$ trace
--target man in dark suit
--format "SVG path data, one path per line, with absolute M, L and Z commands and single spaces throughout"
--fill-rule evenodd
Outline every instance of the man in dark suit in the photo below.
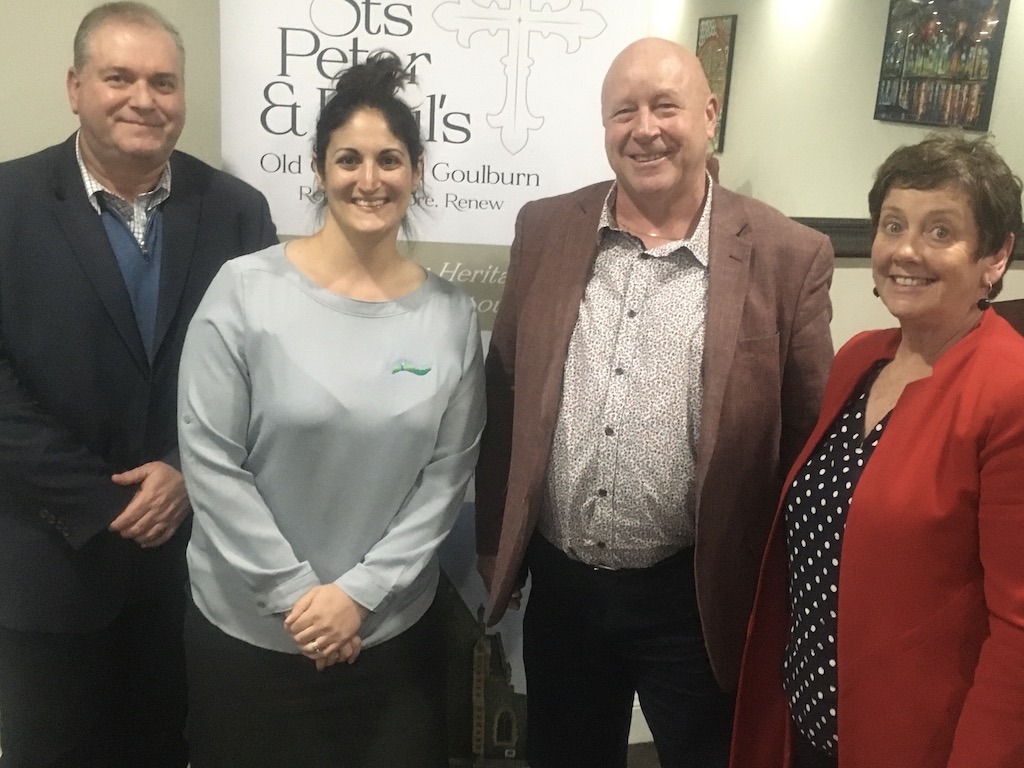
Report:
M 185 119 L 182 42 L 176 30 L 154 10 L 139 3 L 112 3 L 90 11 L 79 28 L 66 88 L 81 129 L 64 143 L 0 165 L 0 583 L 0 766 L 184 766 L 184 665 L 181 637 L 187 581 L 184 559 L 189 509 L 176 453 L 176 385 L 179 357 L 188 322 L 212 277 L 226 259 L 267 246 L 277 240 L 266 201 L 256 190 L 174 149 Z
M 601 90 L 606 150 L 616 180 L 525 205 L 518 219 L 508 279 L 487 356 L 488 416 L 477 473 L 478 566 L 490 590 L 492 620 L 516 605 L 527 567 L 533 580 L 524 623 L 529 755 L 535 768 L 624 768 L 632 701 L 637 691 L 664 767 L 727 765 L 735 685 L 761 556 L 786 469 L 814 424 L 832 355 L 829 327 L 832 250 L 827 238 L 791 221 L 768 206 L 719 187 L 707 173 L 706 155 L 719 107 L 695 56 L 667 40 L 645 39 L 628 46 L 613 62 Z

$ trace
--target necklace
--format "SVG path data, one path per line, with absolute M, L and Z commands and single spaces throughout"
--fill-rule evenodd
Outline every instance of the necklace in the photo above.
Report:
M 650 232 L 640 231 L 633 228 L 627 223 L 620 219 L 616 221 L 617 226 L 621 229 L 637 238 L 649 237 L 668 241 L 672 241 L 684 239 L 683 237 L 676 237 L 662 234 L 658 232 Z
M 676 237 L 663 235 L 655 232 L 638 232 L 626 227 L 625 230 L 630 234 L 636 237 L 650 237 L 670 241 L 682 239 Z

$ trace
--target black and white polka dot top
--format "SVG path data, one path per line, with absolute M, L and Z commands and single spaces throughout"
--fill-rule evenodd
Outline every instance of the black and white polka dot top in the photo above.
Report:
M 885 362 L 881 362 L 870 371 L 796 477 L 788 492 L 785 502 L 791 615 L 789 641 L 783 661 L 783 679 L 794 723 L 806 738 L 820 750 L 835 756 L 838 746 L 837 617 L 840 555 L 847 514 L 854 490 L 889 418 L 888 413 L 867 436 L 862 435 L 867 398 L 871 384 Z

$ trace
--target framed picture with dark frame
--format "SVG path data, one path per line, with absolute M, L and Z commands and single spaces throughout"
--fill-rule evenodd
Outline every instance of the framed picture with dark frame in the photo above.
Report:
M 699 18 L 697 40 L 695 50 L 710 84 L 712 92 L 717 96 L 720 105 L 713 145 L 714 152 L 719 152 L 724 148 L 727 108 L 733 56 L 734 41 L 737 19 L 736 15 Z
M 912 0 L 891 0 L 875 106 L 874 118 L 883 121 L 961 128 L 972 131 L 988 131 L 998 68 L 1004 39 L 1009 0 L 933 0 L 923 3 Z

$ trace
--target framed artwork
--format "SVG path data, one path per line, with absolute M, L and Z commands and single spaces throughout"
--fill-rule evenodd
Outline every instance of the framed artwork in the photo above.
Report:
M 923 3 L 912 0 L 891 0 L 875 106 L 874 118 L 878 120 L 926 125 L 958 127 L 974 131 L 988 131 L 998 67 L 1004 39 L 1009 0 L 933 0 Z
M 713 148 L 716 153 L 721 151 L 724 147 L 728 95 L 733 57 L 733 44 L 737 20 L 736 15 L 699 18 L 697 40 L 695 50 L 710 84 L 712 92 L 718 97 L 720 107 L 713 144 Z

